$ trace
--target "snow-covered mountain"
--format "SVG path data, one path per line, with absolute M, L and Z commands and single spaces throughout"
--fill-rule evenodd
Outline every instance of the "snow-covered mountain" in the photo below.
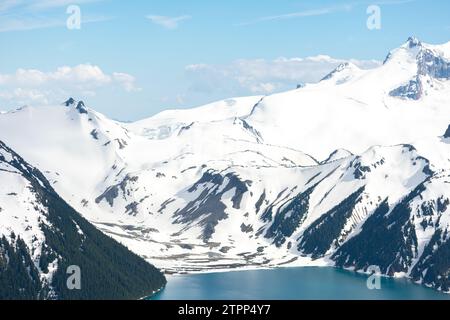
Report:
M 152 263 L 169 271 L 191 271 L 237 267 L 267 267 L 283 265 L 333 265 L 361 270 L 376 264 L 387 275 L 397 276 L 404 275 L 443 291 L 449 291 L 450 243 L 448 236 L 450 217 L 450 127 L 450 44 L 435 46 L 410 38 L 405 44 L 390 53 L 382 66 L 364 71 L 350 63 L 341 65 L 317 84 L 309 84 L 296 90 L 264 97 L 234 98 L 193 109 L 166 111 L 148 119 L 129 124 L 113 121 L 71 98 L 61 106 L 36 108 L 30 107 L 0 115 L 0 137 L 42 171 L 53 187 L 67 202 L 97 227 Z
M 118 299 L 136 299 L 150 294 L 165 284 L 164 276 L 152 266 L 97 230 L 69 206 L 53 189 L 42 173 L 27 163 L 0 140 L 0 299 Z M 71 290 L 66 286 L 68 266 L 77 266 L 81 272 L 81 290 Z M 83 290 L 83 285 L 89 289 Z
M 448 124 L 450 92 L 449 56 L 450 48 L 448 44 L 440 46 L 424 44 L 411 37 L 405 44 L 390 53 L 381 67 L 368 70 L 361 70 L 351 64 L 342 65 L 317 84 L 311 84 L 301 89 L 265 97 L 246 119 L 249 124 L 257 128 L 267 143 L 289 146 L 310 154 L 321 160 L 337 148 L 343 148 L 355 153 L 362 153 L 369 147 L 375 145 L 389 145 L 410 142 L 425 136 L 429 137 L 441 135 L 443 130 Z

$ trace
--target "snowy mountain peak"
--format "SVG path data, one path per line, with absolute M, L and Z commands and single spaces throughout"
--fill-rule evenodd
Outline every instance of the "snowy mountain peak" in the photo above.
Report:
M 63 103 L 63 105 L 70 108 L 74 107 L 80 114 L 88 114 L 88 110 L 85 104 L 82 100 L 78 101 L 71 97 Z
M 390 53 L 385 62 L 384 65 L 392 69 L 396 69 L 395 73 L 404 73 L 409 76 L 401 85 L 390 91 L 390 96 L 410 100 L 419 100 L 428 94 L 434 89 L 441 85 L 437 82 L 445 81 L 450 79 L 450 63 L 448 51 L 448 45 L 431 45 L 422 43 L 416 38 L 411 37 L 404 45 Z
M 413 36 L 409 37 L 405 45 L 405 46 L 409 48 L 413 48 L 422 46 L 422 42 L 417 38 Z
M 353 156 L 353 154 L 349 151 L 345 149 L 338 149 L 336 150 L 330 154 L 328 158 L 322 162 L 320 163 L 329 163 L 335 161 Z
M 415 37 L 409 37 L 405 43 L 399 47 L 389 52 L 383 64 L 392 63 L 399 64 L 408 63 L 415 64 L 418 53 L 426 47 L 420 40 Z
M 345 82 L 351 78 L 353 74 L 354 74 L 361 70 L 361 69 L 357 67 L 357 66 L 350 62 L 344 62 L 339 65 L 331 72 L 322 79 L 321 82 L 333 79 L 338 84 Z
M 88 111 L 83 101 L 79 101 L 77 105 L 76 110 L 81 114 L 87 114 L 88 112 Z
M 448 64 L 450 59 L 450 43 L 439 45 L 433 45 L 424 43 L 414 37 L 410 37 L 402 46 L 390 52 L 385 61 L 384 64 L 391 61 L 394 63 L 400 63 L 402 64 L 407 63 L 416 64 L 419 69 L 419 74 L 426 75 L 424 74 L 429 74 L 434 77 L 441 78 L 448 78 L 448 74 L 442 75 L 442 73 L 429 71 L 433 68 L 437 69 L 448 68 Z M 427 69 L 428 64 L 428 71 Z
M 75 105 L 76 100 L 71 97 L 63 103 L 64 106 L 69 107 L 73 105 L 74 103 Z

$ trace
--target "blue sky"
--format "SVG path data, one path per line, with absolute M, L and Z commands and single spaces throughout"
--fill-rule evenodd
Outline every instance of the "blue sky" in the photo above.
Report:
M 69 95 L 85 99 L 90 106 L 114 118 L 125 120 L 133 120 L 152 115 L 167 108 L 186 108 L 233 96 L 264 94 L 294 88 L 297 83 L 316 81 L 343 60 L 351 59 L 362 68 L 371 67 L 384 58 L 388 51 L 402 44 L 411 34 L 428 43 L 442 43 L 450 41 L 450 2 L 445 0 L 384 0 L 380 1 L 348 0 L 338 1 L 318 0 L 314 1 L 290 0 L 129 0 L 85 0 L 81 1 L 53 0 L 0 0 L 0 110 L 15 108 L 25 104 L 36 105 L 57 103 Z M 69 30 L 66 25 L 68 5 L 77 4 L 81 11 L 81 30 Z M 366 11 L 369 5 L 378 5 L 381 10 L 381 30 L 368 30 L 366 23 L 369 16 Z

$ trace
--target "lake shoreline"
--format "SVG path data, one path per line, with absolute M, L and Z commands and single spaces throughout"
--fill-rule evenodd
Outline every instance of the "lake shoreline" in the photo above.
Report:
M 218 296 L 225 300 L 235 300 L 235 297 L 222 296 L 221 289 L 202 298 L 201 295 L 202 290 L 211 290 L 207 284 L 204 288 L 196 282 L 201 283 L 209 278 L 214 279 L 214 283 L 220 283 L 225 293 L 237 289 L 233 287 L 229 288 L 226 279 L 233 279 L 238 278 L 243 279 L 244 283 L 254 277 L 258 278 L 258 274 L 264 275 L 260 280 L 263 284 L 266 276 L 270 276 L 277 285 L 279 280 L 277 275 L 281 275 L 280 281 L 283 281 L 283 274 L 287 273 L 296 274 L 308 274 L 309 276 L 303 279 L 307 282 L 312 282 L 308 277 L 315 274 L 325 274 L 324 278 L 319 277 L 316 283 L 309 283 L 305 286 L 314 292 L 312 297 L 305 293 L 300 294 L 296 299 L 296 292 L 291 296 L 284 296 L 283 287 L 279 288 L 280 296 L 267 294 L 270 298 L 259 297 L 260 293 L 257 289 L 254 296 L 250 294 L 242 300 L 252 299 L 263 300 L 335 300 L 342 295 L 337 293 L 336 297 L 326 295 L 328 290 L 339 292 L 344 278 L 344 287 L 346 286 L 345 281 L 358 282 L 357 286 L 358 290 L 362 292 L 362 297 L 366 296 L 372 300 L 372 293 L 366 291 L 366 284 L 369 274 L 352 270 L 344 269 L 333 266 L 306 266 L 302 267 L 284 266 L 283 267 L 235 269 L 217 270 L 204 270 L 200 272 L 190 273 L 180 273 L 167 275 L 168 284 L 159 292 L 144 300 L 164 300 L 167 295 L 173 298 L 169 299 L 180 300 L 173 297 L 174 292 L 186 290 L 200 290 L 200 297 L 196 298 L 193 294 L 182 295 L 181 300 L 185 300 L 186 295 L 194 300 L 216 300 L 213 296 Z M 406 277 L 401 277 L 395 278 L 381 275 L 381 281 L 387 288 L 387 298 L 383 298 L 383 294 L 373 294 L 375 297 L 379 295 L 381 300 L 396 300 L 401 298 L 389 298 L 391 295 L 395 297 L 395 294 L 391 292 L 396 286 L 401 288 L 404 295 L 408 297 L 409 291 L 420 298 L 412 298 L 419 300 L 423 299 L 428 300 L 441 299 L 446 300 L 450 299 L 450 295 L 444 292 L 438 291 L 420 284 L 415 283 Z M 316 293 L 324 286 L 322 282 L 329 277 L 331 280 L 327 285 L 331 287 L 323 291 L 325 295 L 321 299 L 321 295 Z M 182 285 L 178 289 L 179 283 L 194 283 L 195 289 L 190 288 L 189 285 Z M 356 295 L 352 298 L 343 298 L 346 300 L 360 300 L 360 296 Z M 257 287 L 262 285 L 256 280 L 252 285 Z M 286 289 L 290 286 L 290 281 L 286 281 Z M 298 287 L 302 289 L 302 281 Z M 333 279 L 339 280 L 334 282 Z M 405 292 L 405 288 L 409 288 Z

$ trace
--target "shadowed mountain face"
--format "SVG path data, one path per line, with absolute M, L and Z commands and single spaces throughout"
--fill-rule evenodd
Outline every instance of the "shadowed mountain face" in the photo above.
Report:
M 87 104 L 70 99 L 61 106 L 23 109 L 0 115 L 0 137 L 40 169 L 48 183 L 59 195 L 102 232 L 121 242 L 141 257 L 168 271 L 200 271 L 248 266 L 265 267 L 285 265 L 331 265 L 365 271 L 374 264 L 388 276 L 405 276 L 443 291 L 449 290 L 448 234 L 450 223 L 449 201 L 450 157 L 449 130 L 442 136 L 449 123 L 450 83 L 447 74 L 450 45 L 434 46 L 410 38 L 407 43 L 392 51 L 382 66 L 369 70 L 362 70 L 350 63 L 342 65 L 319 83 L 306 85 L 296 90 L 269 96 L 228 99 L 194 109 L 166 111 L 153 117 L 133 123 L 122 123 L 111 120 L 89 108 Z M 17 231 L 30 249 L 34 242 L 23 236 L 26 230 Z M 24 195 L 23 189 L 3 192 Z M 33 198 L 26 198 L 25 203 L 34 203 Z
M 22 158 L 0 141 L 0 232 L 2 236 L 0 242 L 0 299 L 137 299 L 152 293 L 165 285 L 165 278 L 158 270 L 121 245 L 99 231 L 84 219 L 57 194 L 41 172 L 28 164 Z M 67 271 L 70 266 L 76 266 L 81 271 L 80 290 L 70 290 L 67 285 L 68 276 Z

